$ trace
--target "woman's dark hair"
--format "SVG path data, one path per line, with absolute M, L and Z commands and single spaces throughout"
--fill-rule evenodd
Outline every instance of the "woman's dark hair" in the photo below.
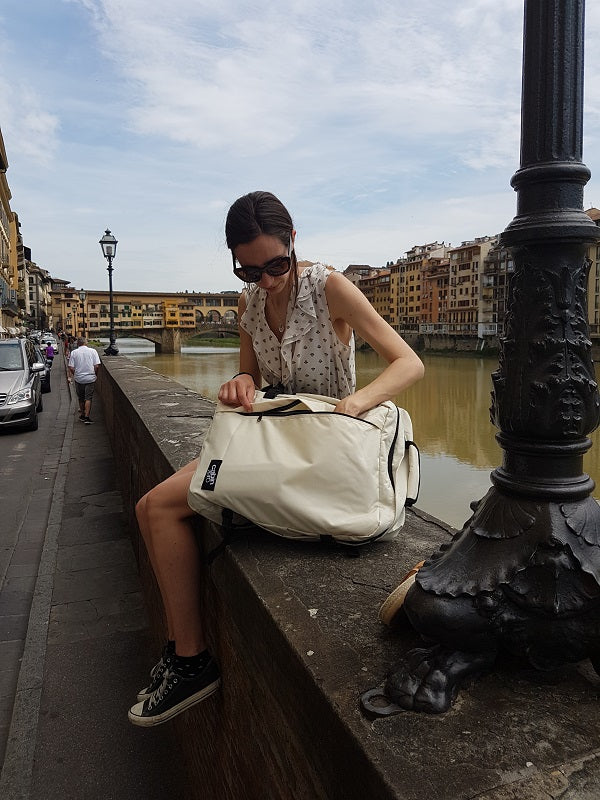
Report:
M 262 234 L 277 237 L 287 249 L 290 245 L 290 241 L 293 229 L 293 222 L 290 214 L 281 201 L 272 193 L 264 191 L 254 191 L 239 198 L 232 204 L 227 215 L 225 226 L 225 231 L 227 246 L 233 252 L 238 245 L 248 243 Z M 296 255 L 293 249 L 291 254 L 293 274 L 294 297 L 297 296 L 298 284 Z
M 228 248 L 233 251 L 239 244 L 246 244 L 262 234 L 276 236 L 287 248 L 293 228 L 292 219 L 288 211 L 278 198 L 268 191 L 255 191 L 241 197 L 232 204 L 227 216 L 225 228 L 226 239 Z

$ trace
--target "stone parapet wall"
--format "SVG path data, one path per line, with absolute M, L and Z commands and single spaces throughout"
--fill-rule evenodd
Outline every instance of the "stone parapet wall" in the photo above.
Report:
M 398 798 L 406 796 L 381 767 L 382 752 L 358 706 L 360 693 L 380 681 L 396 649 L 390 641 L 375 643 L 383 632 L 376 618 L 378 606 L 401 575 L 432 545 L 426 528 L 400 558 L 395 542 L 373 546 L 358 559 L 314 545 L 300 545 L 264 535 L 242 538 L 216 559 L 206 574 L 202 598 L 210 641 L 222 667 L 223 685 L 221 693 L 169 723 L 178 739 L 190 778 L 190 798 L 229 800 L 354 800 Z M 144 492 L 198 455 L 215 404 L 121 356 L 104 360 L 98 383 L 130 524 L 157 649 L 164 635 L 162 606 L 133 514 L 134 503 Z M 199 546 L 211 548 L 219 541 L 218 532 L 198 518 Z M 442 526 L 432 526 L 437 541 L 447 539 L 448 531 Z
M 511 661 L 501 661 L 496 671 L 463 690 L 451 711 L 437 717 L 408 713 L 370 721 L 360 713 L 359 695 L 382 682 L 387 670 L 409 649 L 422 644 L 406 624 L 390 632 L 377 621 L 378 607 L 408 569 L 449 539 L 452 529 L 418 511 L 409 510 L 404 530 L 398 540 L 364 547 L 360 558 L 350 558 L 344 552 L 257 535 L 236 540 L 205 572 L 201 597 L 211 645 L 221 665 L 223 684 L 219 693 L 153 732 L 140 730 L 140 736 L 176 736 L 188 788 L 184 800 L 513 800 L 539 800 L 552 796 L 570 800 L 600 796 L 600 729 L 597 716 L 600 682 L 588 663 L 576 668 L 561 681 L 539 686 Z M 98 383 L 135 546 L 157 649 L 148 655 L 148 667 L 155 661 L 164 633 L 162 606 L 133 515 L 133 504 L 146 490 L 198 455 L 215 406 L 172 381 L 120 356 L 104 359 Z M 217 531 L 197 518 L 199 547 L 211 549 L 219 539 Z

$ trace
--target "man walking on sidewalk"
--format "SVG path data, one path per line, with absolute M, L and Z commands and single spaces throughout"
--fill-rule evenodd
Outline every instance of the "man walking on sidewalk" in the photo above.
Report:
M 68 363 L 69 372 L 74 377 L 76 390 L 80 409 L 80 420 L 87 424 L 91 424 L 90 414 L 92 399 L 95 387 L 96 378 L 100 363 L 100 359 L 96 350 L 87 346 L 87 340 L 80 336 L 77 340 L 77 347 L 71 351 Z

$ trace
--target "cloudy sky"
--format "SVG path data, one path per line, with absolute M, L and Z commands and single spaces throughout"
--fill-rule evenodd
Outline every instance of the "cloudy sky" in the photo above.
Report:
M 35 261 L 56 276 L 89 289 L 107 287 L 107 275 L 98 240 L 108 226 L 119 240 L 114 277 L 115 289 L 216 291 L 237 288 L 222 231 L 227 208 L 239 195 L 258 188 L 275 192 L 291 210 L 298 232 L 298 257 L 325 261 L 343 270 L 350 262 L 382 265 L 399 257 L 414 245 L 436 240 L 454 243 L 503 230 L 515 215 L 515 195 L 508 182 L 518 167 L 523 0 L 368 0 L 209 0 L 2 0 L 0 7 L 0 123 L 9 161 L 8 179 L 24 237 Z M 584 160 L 594 175 L 586 189 L 585 206 L 600 205 L 600 47 L 600 3 L 588 2 L 586 29 L 586 91 Z

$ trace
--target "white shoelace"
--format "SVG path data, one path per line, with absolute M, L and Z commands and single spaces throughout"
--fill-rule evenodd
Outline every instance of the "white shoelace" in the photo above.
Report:
M 162 682 L 159 686 L 153 693 L 148 700 L 147 710 L 151 710 L 159 704 L 178 681 L 179 677 L 174 672 L 167 668 Z

